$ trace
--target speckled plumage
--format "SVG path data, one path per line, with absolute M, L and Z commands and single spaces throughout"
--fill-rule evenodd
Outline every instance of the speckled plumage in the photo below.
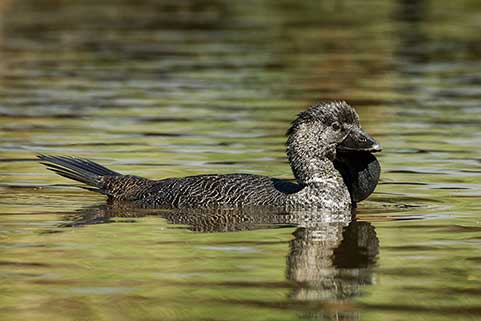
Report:
M 313 106 L 298 115 L 288 132 L 287 153 L 297 184 L 265 176 L 247 174 L 203 175 L 157 180 L 152 180 L 134 176 L 121 175 L 89 160 L 67 157 L 39 155 L 40 160 L 51 170 L 65 177 L 87 184 L 86 188 L 107 195 L 111 201 L 126 201 L 143 207 L 166 208 L 223 208 L 256 207 L 275 208 L 288 210 L 316 208 L 331 211 L 343 211 L 351 208 L 351 199 L 348 189 L 340 173 L 335 167 L 336 146 L 340 144 L 354 128 L 359 128 L 359 118 L 355 111 L 346 102 L 325 102 Z
M 115 198 L 149 205 L 154 207 L 165 208 L 221 207 L 257 206 L 268 207 L 283 207 L 286 202 L 286 196 L 297 191 L 301 188 L 296 184 L 264 176 L 245 174 L 230 174 L 226 175 L 202 175 L 179 178 L 170 178 L 156 181 L 130 176 L 102 177 L 105 185 L 110 186 Z M 137 183 L 141 183 L 141 188 L 136 187 L 132 188 Z

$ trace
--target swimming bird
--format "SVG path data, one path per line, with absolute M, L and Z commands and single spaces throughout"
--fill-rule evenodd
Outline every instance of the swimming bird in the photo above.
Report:
M 270 177 L 250 174 L 202 175 L 155 180 L 129 175 L 123 175 L 87 159 L 61 156 L 37 155 L 41 162 L 49 169 L 64 177 L 86 184 L 83 188 L 106 195 L 111 202 L 127 202 L 141 207 L 160 208 L 229 208 L 260 207 L 286 210 L 303 209 L 315 209 L 329 211 L 341 211 L 350 210 L 352 206 L 372 193 L 379 180 L 380 165 L 372 154 L 381 150 L 380 145 L 361 128 L 358 114 L 350 105 L 343 101 L 329 101 L 315 104 L 299 114 L 287 131 L 287 156 L 297 183 Z

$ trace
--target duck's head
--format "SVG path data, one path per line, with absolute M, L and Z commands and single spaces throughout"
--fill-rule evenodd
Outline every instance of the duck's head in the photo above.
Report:
M 319 154 L 324 157 L 328 157 L 334 159 L 336 151 L 357 152 L 376 152 L 381 151 L 380 145 L 361 128 L 358 114 L 350 105 L 343 101 L 334 101 L 330 102 L 322 102 L 314 105 L 305 111 L 300 113 L 288 131 L 288 148 L 292 144 L 296 143 L 313 149 L 308 153 Z
M 368 187 L 357 193 L 353 200 L 358 201 L 365 198 L 373 191 L 379 177 L 379 165 L 372 153 L 381 151 L 381 146 L 361 128 L 358 114 L 350 105 L 343 101 L 332 101 L 317 103 L 298 115 L 288 131 L 287 151 L 290 163 L 297 180 L 303 184 L 317 178 L 321 179 L 334 169 L 326 163 L 335 164 L 338 171 L 342 174 L 344 179 L 350 180 L 349 187 L 352 195 L 352 184 L 360 184 Z M 370 176 L 368 180 L 363 176 Z M 346 166 L 337 166 L 341 163 Z

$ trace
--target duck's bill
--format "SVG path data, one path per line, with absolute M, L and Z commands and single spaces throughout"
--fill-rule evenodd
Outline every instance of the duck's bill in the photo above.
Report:
M 358 127 L 352 130 L 342 143 L 337 146 L 337 153 L 335 161 L 335 166 L 340 172 L 351 195 L 353 202 L 360 202 L 369 196 L 374 190 L 378 183 L 380 175 L 380 165 L 376 158 L 372 153 L 381 151 L 381 146 L 371 137 L 360 128 Z
M 354 128 L 346 138 L 337 146 L 337 150 L 339 151 L 356 152 L 354 151 L 363 152 L 372 152 L 370 153 L 379 152 L 382 150 L 381 146 L 370 136 L 366 133 L 360 128 Z

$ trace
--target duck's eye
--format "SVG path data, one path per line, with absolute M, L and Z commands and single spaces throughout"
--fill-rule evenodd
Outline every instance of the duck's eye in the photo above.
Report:
M 337 132 L 341 130 L 341 126 L 338 122 L 334 122 L 333 124 L 332 122 L 331 128 L 332 126 L 333 130 Z

